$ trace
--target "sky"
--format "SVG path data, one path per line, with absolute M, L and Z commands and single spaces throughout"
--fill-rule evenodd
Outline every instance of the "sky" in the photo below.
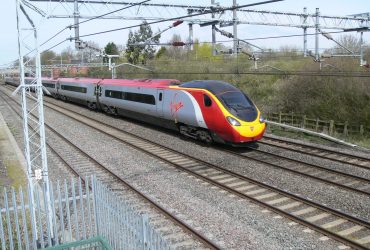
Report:
M 345 16 L 359 13 L 370 12 L 370 1 L 366 0 L 285 0 L 280 2 L 252 7 L 250 9 L 275 11 L 296 12 L 303 13 L 303 8 L 307 7 L 309 13 L 314 13 L 316 8 L 319 8 L 322 15 L 341 16 Z M 18 58 L 18 54 L 15 0 L 1 0 L 0 17 L 1 32 L 0 47 L 0 67 Z M 238 26 L 238 34 L 239 38 L 248 39 L 252 38 L 276 36 L 302 34 L 302 29 L 294 28 L 248 25 L 243 24 Z M 73 24 L 73 19 L 54 19 L 56 18 L 45 19 L 41 18 L 28 8 L 27 11 L 35 22 L 39 30 L 39 44 L 47 40 L 57 32 L 67 26 Z M 142 21 L 114 20 L 98 20 L 89 22 L 80 26 L 80 35 L 116 28 L 139 24 Z M 254 44 L 261 47 L 277 49 L 283 46 L 292 46 L 302 49 L 303 43 L 303 37 L 294 37 L 292 38 L 269 39 L 252 41 Z M 128 30 L 124 30 L 97 36 L 86 37 L 84 41 L 93 41 L 104 47 L 108 42 L 112 42 L 123 45 L 127 42 Z M 164 33 L 161 38 L 161 42 L 168 42 L 174 34 L 179 34 L 185 42 L 189 34 L 187 25 L 183 24 Z M 166 3 L 210 6 L 211 0 L 174 0 L 170 1 L 162 0 L 152 0 L 151 3 Z M 207 42 L 211 41 L 211 30 L 210 26 L 201 28 L 197 25 L 194 25 L 194 38 L 198 38 L 202 42 Z M 69 37 L 74 36 L 74 31 L 68 29 L 43 46 L 42 45 L 41 50 L 46 49 Z M 46 4 L 33 2 L 33 4 L 48 13 L 55 13 L 62 5 L 50 4 Z M 332 47 L 334 43 L 321 36 L 320 39 L 320 49 Z M 169 26 L 172 22 L 167 22 L 151 26 L 154 32 L 161 30 Z M 53 49 L 58 53 L 69 46 L 73 48 L 74 44 L 68 41 Z M 232 6 L 232 0 L 215 0 L 222 6 L 227 7 Z M 238 5 L 255 3 L 263 0 L 237 0 Z M 308 48 L 313 50 L 314 44 L 314 35 L 308 38 Z M 217 40 L 222 42 L 229 39 L 217 33 Z M 366 32 L 364 36 L 365 42 L 370 43 L 370 32 Z M 67 6 L 63 13 L 73 14 L 73 6 L 69 10 Z M 175 17 L 182 14 L 172 10 L 172 16 Z M 158 16 L 161 13 L 146 13 L 147 17 L 153 14 Z M 225 30 L 232 32 L 232 27 L 226 27 Z M 89 9 L 92 16 L 96 10 Z M 334 40 L 340 35 L 333 34 Z M 232 46 L 232 43 L 225 43 L 225 45 Z M 355 31 L 353 35 L 360 37 Z M 99 12 L 100 15 L 105 12 Z M 312 28 L 309 32 L 313 32 Z

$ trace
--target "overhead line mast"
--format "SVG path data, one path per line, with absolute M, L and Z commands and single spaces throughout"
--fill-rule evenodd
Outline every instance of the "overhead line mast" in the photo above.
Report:
M 20 80 L 20 84 L 13 94 L 14 95 L 21 90 L 21 96 L 23 119 L 24 147 L 24 152 L 27 168 L 27 177 L 31 200 L 30 201 L 30 219 L 33 221 L 31 230 L 33 235 L 40 240 L 44 240 L 43 232 L 39 232 L 34 223 L 36 219 L 34 197 L 33 190 L 39 187 L 44 190 L 46 204 L 44 204 L 44 210 L 46 213 L 46 222 L 48 230 L 52 228 L 53 216 L 51 212 L 49 177 L 46 149 L 44 120 L 43 99 L 43 87 L 41 81 L 41 64 L 39 47 L 38 42 L 38 30 L 34 23 L 26 11 L 22 0 L 16 0 L 17 31 L 18 37 L 19 70 Z M 25 51 L 27 49 L 32 53 L 35 60 L 36 67 L 32 69 L 26 66 L 31 59 L 25 62 Z M 27 72 L 32 78 L 26 84 L 25 75 Z M 34 241 L 32 247 L 36 249 L 38 244 Z M 37 116 L 33 118 L 33 112 L 37 112 Z M 48 239 L 49 244 L 51 244 L 52 239 Z M 26 101 L 29 98 L 33 100 L 30 102 Z M 51 231 L 51 237 L 55 233 Z M 35 91 L 35 96 L 31 93 Z

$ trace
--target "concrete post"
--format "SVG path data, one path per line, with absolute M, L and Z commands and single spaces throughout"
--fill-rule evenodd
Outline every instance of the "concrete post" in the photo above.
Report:
M 189 35 L 188 40 L 190 44 L 190 50 L 192 51 L 194 48 L 193 42 L 194 44 L 193 37 L 193 24 L 191 23 L 188 24 L 189 28 Z
M 307 22 L 307 9 L 308 8 L 304 7 L 303 12 L 304 12 L 303 21 L 303 49 L 304 57 L 307 57 L 307 26 L 306 28 Z
M 238 53 L 238 43 L 237 26 L 237 13 L 236 9 L 233 9 L 233 34 L 234 38 L 233 49 L 233 53 L 237 55 Z M 237 5 L 237 0 L 233 0 L 233 7 L 235 8 Z
M 318 61 L 319 61 L 320 57 L 319 56 L 319 31 L 320 33 L 319 28 L 320 30 L 319 15 L 320 15 L 319 8 L 316 8 L 316 15 L 315 32 L 315 60 Z

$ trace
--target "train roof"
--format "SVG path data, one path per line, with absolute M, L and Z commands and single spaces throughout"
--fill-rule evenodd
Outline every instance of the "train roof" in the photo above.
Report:
M 130 85 L 139 86 L 158 87 L 164 87 L 174 85 L 178 85 L 180 84 L 179 80 L 173 79 L 105 79 L 101 81 L 101 84 L 105 84 L 121 86 L 121 85 L 125 86 Z
M 77 83 L 88 84 L 94 84 L 98 83 L 102 85 L 126 86 L 139 86 L 146 87 L 144 86 L 151 87 L 164 87 L 174 85 L 179 85 L 181 81 L 174 79 L 111 79 L 89 78 L 60 78 L 56 80 L 58 80 L 61 82 Z
M 234 86 L 226 82 L 214 80 L 193 80 L 195 81 L 186 82 L 179 85 L 179 87 L 188 88 L 194 88 L 205 89 L 216 95 L 226 92 L 233 91 L 237 91 L 239 92 L 240 90 Z

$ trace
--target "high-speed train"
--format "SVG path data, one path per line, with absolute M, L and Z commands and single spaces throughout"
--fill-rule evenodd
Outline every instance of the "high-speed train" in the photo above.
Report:
M 83 78 L 43 78 L 42 83 L 52 96 L 61 100 L 74 102 L 85 105 L 89 108 L 95 110 L 101 110 L 109 114 L 124 116 L 178 131 L 183 135 L 209 143 L 216 142 L 236 145 L 241 143 L 257 141 L 262 138 L 266 126 L 259 110 L 246 94 L 229 83 L 215 80 L 197 80 L 183 83 L 174 79 L 105 79 Z M 19 78 L 6 77 L 5 82 L 16 86 L 19 85 Z M 25 78 L 26 85 L 33 78 Z

